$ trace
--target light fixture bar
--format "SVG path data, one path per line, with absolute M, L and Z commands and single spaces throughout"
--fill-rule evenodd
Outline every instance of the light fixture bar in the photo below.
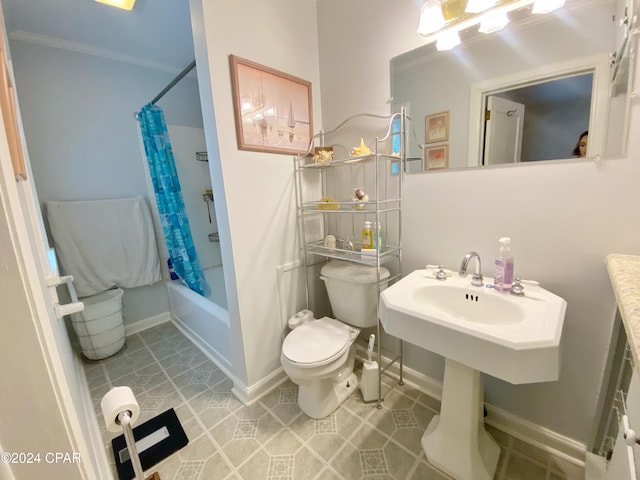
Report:
M 461 16 L 447 23 L 440 31 L 425 35 L 427 44 L 437 40 L 438 36 L 444 32 L 449 31 L 459 32 L 475 25 L 479 24 L 483 16 L 482 14 L 474 14 L 466 13 Z M 491 12 L 502 12 L 507 13 L 532 4 L 538 0 L 498 0 L 495 5 L 491 10 Z
M 453 49 L 454 47 L 458 46 L 461 42 L 458 31 L 452 30 L 448 30 L 440 33 L 437 40 L 436 45 L 437 50 L 441 51 Z
M 97 2 L 101 3 L 128 11 L 132 10 L 136 0 L 94 0 Z
M 496 5 L 496 0 L 468 0 L 466 9 L 466 13 L 480 13 Z
M 565 0 L 535 0 L 532 12 L 534 14 L 544 14 L 549 13 L 555 10 L 564 6 Z
M 503 11 L 497 12 L 492 11 L 484 15 L 481 19 L 480 27 L 479 28 L 479 32 L 487 34 L 495 32 L 500 30 L 506 26 L 510 22 L 506 12 Z

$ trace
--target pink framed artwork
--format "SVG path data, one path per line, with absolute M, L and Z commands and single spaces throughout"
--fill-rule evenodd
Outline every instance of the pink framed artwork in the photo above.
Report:
M 230 62 L 236 130 L 238 149 L 283 154 L 305 154 L 309 151 L 313 135 L 311 82 L 230 54 Z
M 425 171 L 427 170 L 444 169 L 448 168 L 448 145 L 440 145 L 442 146 L 425 147 L 424 154 L 425 167 Z
M 435 143 L 448 141 L 449 137 L 449 111 L 429 115 L 425 117 L 425 143 Z

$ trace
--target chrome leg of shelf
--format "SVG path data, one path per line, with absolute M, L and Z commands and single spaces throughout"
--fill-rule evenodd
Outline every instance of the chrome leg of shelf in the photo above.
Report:
M 399 341 L 400 348 L 399 363 L 399 385 L 402 386 L 404 385 L 403 378 L 403 348 L 404 342 L 401 338 Z
M 382 409 L 382 378 L 383 370 L 382 366 L 381 343 L 381 332 L 380 321 L 378 317 L 377 326 L 377 349 L 378 371 L 378 394 L 377 409 Z

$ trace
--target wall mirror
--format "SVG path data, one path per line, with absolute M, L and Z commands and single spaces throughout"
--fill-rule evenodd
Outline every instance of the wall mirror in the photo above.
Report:
M 391 83 L 394 112 L 405 106 L 411 119 L 407 173 L 430 171 L 425 154 L 441 146 L 448 159 L 444 168 L 452 169 L 509 163 L 528 163 L 537 161 L 575 158 L 572 152 L 583 132 L 589 130 L 587 157 L 610 157 L 624 154 L 628 124 L 630 72 L 634 59 L 629 19 L 634 7 L 634 0 L 566 0 L 564 7 L 546 15 L 532 15 L 530 6 L 509 12 L 510 23 L 502 30 L 487 35 L 478 33 L 476 28 L 461 31 L 462 44 L 452 50 L 440 51 L 431 43 L 391 59 Z M 446 112 L 449 123 L 445 143 L 429 141 L 428 119 L 439 112 Z

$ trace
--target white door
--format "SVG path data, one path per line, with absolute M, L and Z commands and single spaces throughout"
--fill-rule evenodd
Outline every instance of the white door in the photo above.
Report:
M 521 156 L 525 105 L 492 95 L 487 98 L 487 107 L 485 119 L 485 135 L 483 165 L 490 165 L 514 163 L 520 162 Z
M 40 411 L 33 411 L 34 417 L 22 420 L 49 424 L 46 417 L 64 426 L 58 433 L 60 445 L 65 445 L 67 450 L 61 453 L 78 454 L 81 461 L 57 470 L 47 464 L 46 451 L 40 451 L 42 456 L 38 466 L 71 478 L 105 478 L 104 473 L 109 471 L 95 417 L 89 419 L 84 415 L 88 394 L 86 383 L 80 382 L 77 360 L 72 351 L 63 316 L 83 308 L 81 303 L 60 305 L 56 289 L 64 280 L 59 277 L 46 237 L 24 139 L 13 81 L 13 75 L 2 13 L 0 5 L 0 196 L 2 222 L 7 225 L 1 241 L 9 260 L 4 265 L 4 275 L 10 274 L 26 306 L 24 316 L 5 319 L 3 341 L 10 345 L 13 333 L 12 326 L 17 330 L 25 326 L 35 332 L 33 342 L 27 335 L 19 337 L 25 357 L 37 357 L 44 368 L 46 382 L 42 383 L 42 399 L 34 399 Z M 3 436 L 3 448 L 8 448 L 10 443 L 19 443 L 19 435 L 29 435 L 30 428 L 36 428 L 30 441 L 34 452 L 38 452 L 38 445 L 51 445 L 45 433 L 39 439 L 36 426 L 27 423 L 22 431 L 0 431 Z M 16 374 L 15 398 L 19 398 L 25 388 Z M 4 292 L 0 292 L 1 303 L 14 301 Z M 4 364 L 5 370 L 13 366 Z M 16 266 L 11 272 L 9 265 Z

